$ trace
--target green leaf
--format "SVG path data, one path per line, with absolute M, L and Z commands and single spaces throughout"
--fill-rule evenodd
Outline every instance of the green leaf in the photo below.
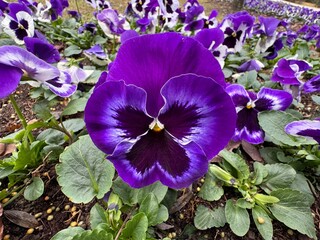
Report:
M 77 55 L 81 53 L 82 51 L 82 50 L 79 46 L 73 45 L 72 45 L 68 47 L 64 50 L 64 55 L 67 57 L 74 55 Z
M 194 222 L 196 228 L 200 230 L 205 230 L 214 227 L 219 228 L 217 227 L 222 227 L 226 224 L 226 219 L 223 206 L 216 209 L 212 210 L 200 204 L 197 208 L 195 215 Z
M 73 119 L 69 119 L 63 122 L 63 126 L 70 132 L 77 132 L 81 130 L 85 127 L 85 124 L 83 118 L 71 118 Z
M 278 152 L 282 152 L 282 150 L 278 148 L 274 147 L 264 147 L 266 148 L 261 148 L 259 151 L 261 155 L 265 161 L 265 162 L 270 164 L 279 163 L 279 161 L 277 157 Z
M 73 237 L 85 231 L 83 228 L 79 227 L 70 227 L 66 229 L 64 229 L 60 231 L 51 238 L 51 240 L 73 240 Z
M 89 203 L 95 196 L 99 199 L 103 197 L 105 193 L 109 191 L 111 187 L 114 174 L 114 170 L 113 166 L 110 162 L 105 160 L 105 154 L 96 147 L 88 135 L 82 137 L 76 142 L 69 146 L 60 156 L 61 163 L 56 166 L 56 170 L 58 177 L 58 183 L 62 188 L 62 192 L 71 199 L 72 202 L 77 203 Z
M 246 72 L 237 79 L 237 83 L 242 85 L 247 89 L 251 89 L 251 88 L 255 89 L 255 90 L 260 88 L 261 84 L 258 82 L 257 77 L 257 72 L 255 70 L 251 70 L 253 71 Z
M 90 213 L 90 225 L 91 229 L 95 229 L 99 224 L 104 223 L 108 223 L 107 218 L 105 214 L 105 209 L 97 203 L 91 208 Z
M 120 239 L 123 240 L 129 240 L 127 239 L 134 240 L 145 240 L 146 238 L 146 234 L 148 227 L 148 219 L 146 215 L 143 213 L 141 212 L 137 214 L 129 221 L 128 221 L 120 236 Z
M 154 193 L 150 192 L 152 193 L 147 194 L 147 195 L 142 202 L 139 209 L 139 212 L 144 212 L 147 217 L 149 226 L 153 226 L 161 223 L 167 220 L 168 218 L 168 213 L 167 208 L 162 205 L 163 206 L 161 210 L 162 212 L 159 214 L 160 207 L 158 201 L 158 200 Z
M 303 193 L 310 194 L 311 196 L 313 195 L 308 183 L 308 180 L 303 174 L 297 173 L 294 180 L 291 185 L 290 188 L 294 190 L 297 190 Z
M 239 155 L 234 153 L 227 150 L 222 150 L 219 154 L 220 157 L 224 158 L 224 160 L 228 162 L 234 169 L 237 173 L 237 176 L 234 176 L 239 180 L 241 180 L 249 178 L 250 172 L 249 168 L 244 159 L 239 156 Z
M 49 102 L 47 100 L 43 100 L 43 101 L 38 102 L 34 105 L 33 109 L 37 116 L 39 118 L 45 121 L 53 117 L 48 106 L 49 106 Z
M 43 141 L 34 141 L 31 146 L 25 146 L 23 143 L 20 147 L 18 154 L 18 156 L 15 162 L 14 170 L 20 170 L 25 169 L 29 167 L 34 167 L 38 166 L 38 165 L 41 160 L 41 152 L 44 147 L 47 144 Z
M 320 105 L 320 96 L 314 95 L 311 96 L 311 97 L 314 102 L 319 105 Z
M 290 165 L 278 163 L 279 164 L 267 164 L 263 167 L 268 171 L 268 174 L 261 185 L 260 185 L 263 190 L 268 193 L 272 192 L 271 191 L 283 188 L 287 188 L 291 185 L 295 178 L 296 174 L 296 172 Z
M 113 240 L 113 235 L 104 230 L 99 229 L 96 229 L 92 230 L 88 230 L 79 234 L 78 234 L 71 239 L 73 240 Z
M 26 187 L 26 188 L 24 192 L 24 198 L 29 201 L 33 201 L 37 199 L 43 194 L 44 190 L 44 184 L 41 178 L 39 177 L 33 177 L 32 179 L 32 183 Z
M 63 116 L 67 115 L 71 115 L 75 114 L 79 112 L 83 112 L 85 108 L 86 104 L 88 100 L 87 98 L 80 98 L 72 100 L 71 100 L 63 111 L 62 114 Z
M 204 183 L 201 188 L 200 192 L 199 193 L 199 197 L 203 198 L 204 200 L 211 201 L 216 201 L 220 199 L 223 196 L 224 192 L 224 191 L 221 185 L 218 184 L 218 180 L 212 173 L 211 175 L 210 169 L 209 171 L 206 175 Z
M 268 171 L 264 168 L 264 165 L 258 162 L 254 162 L 253 167 L 254 165 L 254 172 L 253 181 L 254 185 L 260 185 L 265 177 L 268 175 Z
M 266 111 L 264 112 L 260 112 L 258 116 L 260 126 L 261 126 L 264 131 L 266 136 L 265 139 L 266 141 L 270 141 L 277 145 L 284 146 L 288 145 L 289 146 L 300 146 L 303 144 L 315 144 L 315 141 L 311 140 L 301 137 L 295 137 L 287 134 L 284 130 L 285 127 L 288 123 L 299 120 L 299 119 L 290 114 L 286 112 L 280 111 Z
M 239 208 L 249 209 L 253 208 L 254 204 L 254 202 L 250 202 L 243 198 L 239 198 L 236 202 L 236 206 L 241 207 Z
M 225 214 L 227 222 L 229 223 L 230 227 L 234 234 L 238 236 L 243 236 L 248 232 L 250 224 L 250 220 L 249 215 L 247 210 L 239 207 L 233 203 L 233 200 L 229 199 L 226 203 L 225 210 Z
M 257 205 L 252 209 L 252 216 L 256 226 L 258 230 L 262 237 L 266 240 L 272 240 L 273 236 L 273 227 L 271 219 L 262 207 L 261 207 Z
M 227 68 L 223 68 L 223 72 L 226 79 L 227 78 L 231 77 L 233 73 L 231 69 Z
M 163 200 L 167 192 L 168 188 L 159 182 L 157 182 L 153 184 L 143 188 L 137 189 L 132 188 L 127 184 L 120 178 L 117 178 L 114 182 L 112 187 L 114 192 L 121 198 L 124 203 L 131 206 L 135 204 L 140 203 L 144 200 L 148 193 L 152 192 L 156 196 L 159 203 Z
M 309 57 L 309 47 L 307 43 L 308 42 L 301 42 L 300 44 L 299 42 L 299 47 L 297 49 L 296 54 L 299 56 L 296 58 L 301 59 L 308 59 Z
M 302 193 L 296 190 L 288 189 L 281 189 L 271 192 L 271 195 L 277 197 L 281 202 L 276 203 L 269 207 L 269 209 L 272 213 L 276 219 L 282 222 L 287 226 L 292 229 L 296 230 L 303 234 L 306 234 L 308 237 L 316 239 L 316 231 L 314 226 L 314 222 L 312 214 L 310 208 L 313 202 L 313 198 L 308 194 Z

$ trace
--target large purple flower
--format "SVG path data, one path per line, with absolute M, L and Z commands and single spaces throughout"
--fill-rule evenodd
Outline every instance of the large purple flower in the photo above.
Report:
M 21 78 L 24 73 L 29 77 L 36 80 L 40 83 L 47 86 L 51 91 L 60 96 L 65 97 L 69 96 L 74 93 L 76 89 L 75 85 L 71 84 L 71 79 L 69 74 L 61 72 L 55 67 L 40 59 L 31 53 L 24 49 L 14 46 L 2 46 L 0 49 L 0 76 L 1 74 L 0 83 L 1 86 L 0 91 L 0 98 L 6 97 L 14 91 L 17 87 L 19 83 Z
M 103 151 L 109 155 L 108 159 L 112 161 L 120 176 L 133 187 L 142 187 L 159 180 L 164 184 L 173 188 L 179 188 L 186 187 L 206 173 L 208 166 L 208 161 L 214 156 L 228 143 L 234 132 L 236 113 L 231 99 L 223 88 L 225 84 L 221 68 L 210 52 L 195 40 L 175 33 L 165 33 L 136 37 L 125 41 L 121 46 L 107 76 L 107 80 L 96 88 L 89 100 L 85 110 L 85 120 L 88 131 L 94 143 Z
M 293 99 L 291 95 L 287 92 L 281 90 L 277 90 L 263 87 L 258 93 L 257 96 L 255 93 L 246 91 L 246 89 L 241 85 L 234 84 L 228 86 L 226 90 L 232 98 L 233 101 L 236 107 L 238 117 L 237 120 L 235 134 L 232 140 L 237 141 L 244 140 L 250 143 L 254 144 L 258 144 L 264 142 L 264 133 L 260 126 L 258 122 L 258 112 L 269 110 L 284 110 L 289 107 Z
M 302 136 L 316 140 L 320 145 L 320 120 L 318 119 L 315 120 L 305 120 L 295 121 L 290 123 L 286 125 L 285 130 L 288 134 Z

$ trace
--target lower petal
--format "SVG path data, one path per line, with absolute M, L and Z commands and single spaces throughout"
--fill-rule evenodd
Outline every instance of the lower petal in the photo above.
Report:
M 61 73 L 60 77 L 44 82 L 44 85 L 48 86 L 51 91 L 57 95 L 61 97 L 68 97 L 70 96 L 76 91 L 77 87 L 77 86 L 71 83 L 71 78 L 69 74 L 65 72 L 61 72 Z
M 17 87 L 23 74 L 23 73 L 19 68 L 3 65 L 5 64 L 0 64 L 0 76 L 1 74 L 0 83 L 0 99 L 5 97 L 7 96 L 16 90 Z
M 120 177 L 130 185 L 130 186 L 138 188 L 146 186 L 156 181 L 159 181 L 172 188 L 180 188 L 187 187 L 207 172 L 208 166 L 208 160 L 201 148 L 196 144 L 192 142 L 186 145 L 181 145 L 177 140 L 164 130 L 157 132 L 150 130 L 144 135 L 143 135 L 134 143 L 126 141 L 119 144 L 112 155 L 107 158 L 112 161 Z
M 258 122 L 258 113 L 256 110 L 252 109 L 243 108 L 242 110 L 238 112 L 238 116 L 234 138 L 235 141 L 245 140 L 246 141 L 253 144 L 258 144 L 263 142 L 264 140 L 264 133 L 260 126 Z

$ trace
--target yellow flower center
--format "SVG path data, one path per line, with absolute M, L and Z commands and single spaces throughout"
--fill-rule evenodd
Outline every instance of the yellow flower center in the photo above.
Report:
M 154 120 L 149 126 L 150 129 L 155 132 L 160 132 L 164 129 L 164 125 L 160 123 L 157 119 L 154 119 Z

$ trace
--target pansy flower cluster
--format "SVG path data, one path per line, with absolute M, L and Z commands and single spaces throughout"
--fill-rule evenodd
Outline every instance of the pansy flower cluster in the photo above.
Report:
M 296 32 L 291 29 L 288 19 L 280 20 L 273 17 L 254 17 L 246 11 L 228 14 L 219 22 L 216 9 L 206 15 L 204 8 L 197 0 L 188 0 L 180 7 L 179 0 L 131 0 L 123 14 L 112 8 L 109 1 L 85 1 L 95 9 L 94 18 L 89 22 L 80 24 L 81 14 L 76 11 L 69 11 L 72 20 L 78 27 L 76 31 L 64 31 L 93 41 L 70 46 L 69 50 L 76 50 L 75 55 L 83 57 L 102 72 L 85 108 L 84 118 L 88 132 L 95 145 L 107 155 L 107 159 L 113 163 L 120 177 L 132 187 L 140 188 L 158 181 L 172 188 L 187 187 L 207 172 L 209 161 L 221 151 L 230 141 L 245 141 L 252 144 L 262 144 L 265 140 L 265 133 L 259 122 L 259 113 L 267 111 L 287 111 L 294 99 L 298 100 L 302 90 L 307 93 L 320 91 L 320 73 L 316 74 L 307 82 L 303 78 L 313 67 L 309 62 L 296 56 L 283 57 L 281 50 L 292 48 L 301 39 L 314 42 L 317 47 L 320 41 L 320 28 L 317 24 L 306 25 Z M 80 60 L 62 59 L 57 49 L 40 30 L 46 29 L 43 23 L 50 23 L 60 17 L 68 4 L 68 0 L 52 0 L 45 5 L 32 1 L 21 1 L 9 4 L 1 0 L 2 19 L 1 26 L 4 32 L 13 39 L 18 46 L 0 46 L 0 81 L 0 98 L 6 97 L 15 91 L 21 79 L 36 80 L 32 85 L 42 85 L 61 97 L 68 97 L 76 92 L 78 83 L 82 82 L 91 74 L 77 66 L 69 66 Z M 311 137 L 319 141 L 319 120 L 303 120 L 288 124 L 285 129 L 288 134 Z M 240 84 L 236 77 L 228 76 L 228 71 L 233 71 L 244 77 L 249 71 L 258 72 L 271 65 L 270 80 L 267 84 L 260 77 L 253 80 L 259 82 L 259 90 L 252 84 Z M 246 1 L 246 6 L 258 4 L 254 1 Z M 298 12 L 298 9 L 286 7 L 286 11 Z M 275 5 L 271 5 L 265 10 L 276 9 Z

